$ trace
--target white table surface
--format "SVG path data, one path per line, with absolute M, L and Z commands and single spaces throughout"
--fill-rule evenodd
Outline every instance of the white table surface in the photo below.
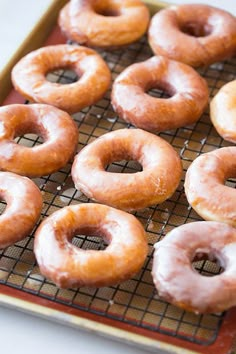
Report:
M 97 354 L 118 354 L 122 353 L 131 354 L 136 354 L 147 353 L 147 351 L 142 350 L 124 343 L 117 342 L 100 336 L 54 323 L 48 321 L 37 317 L 22 313 L 16 310 L 0 307 L 0 336 L 1 340 L 0 349 L 1 353 L 33 354 L 50 353 L 63 354 L 67 353 L 72 354 L 76 353 Z M 16 48 L 22 41 L 41 13 L 45 9 L 51 0 L 0 0 L 0 33 L 4 34 L 0 40 L 1 49 L 0 60 L 0 69 L 11 56 Z M 227 9 L 236 15 L 236 0 L 201 0 L 200 3 L 207 3 Z M 185 2 L 189 3 L 189 0 L 169 0 L 169 2 L 181 3 Z M 14 3 L 14 11 L 11 10 Z
M 28 34 L 34 26 L 36 22 L 49 6 L 49 4 L 53 1 L 49 0 L 0 0 L 0 33 L 2 34 L 0 42 L 1 47 L 0 62 L 0 71 L 2 67 L 4 67 L 16 50 L 24 40 Z

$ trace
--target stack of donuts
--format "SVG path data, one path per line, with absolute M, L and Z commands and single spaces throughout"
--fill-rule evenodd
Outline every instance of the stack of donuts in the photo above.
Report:
M 171 145 L 157 134 L 161 132 L 187 126 L 197 122 L 208 106 L 209 96 L 207 83 L 195 69 L 232 57 L 236 52 L 236 18 L 225 11 L 210 6 L 194 4 L 169 7 L 158 12 L 151 20 L 147 7 L 139 0 L 71 0 L 60 12 L 58 22 L 61 30 L 72 44 L 60 44 L 43 47 L 28 54 L 19 61 L 12 70 L 12 82 L 14 87 L 30 104 L 14 104 L 0 107 L 0 194 L 7 204 L 7 208 L 0 217 L 0 248 L 5 248 L 29 235 L 39 219 L 42 206 L 42 197 L 40 191 L 30 178 L 44 176 L 57 171 L 68 163 L 72 163 L 71 173 L 75 187 L 94 201 L 64 207 L 43 220 L 35 232 L 34 251 L 41 273 L 62 288 L 85 286 L 99 287 L 117 284 L 128 279 L 140 270 L 147 256 L 148 248 L 147 238 L 143 226 L 131 212 L 164 202 L 174 194 L 182 177 L 182 165 L 180 157 Z M 188 202 L 205 221 L 183 225 L 173 230 L 155 245 L 152 274 L 154 283 L 161 297 L 178 306 L 197 313 L 221 311 L 236 305 L 236 263 L 233 258 L 236 247 L 236 213 L 235 208 L 236 192 L 223 184 L 229 177 L 236 178 L 236 147 L 226 147 L 200 156 L 192 164 L 186 174 L 185 191 Z M 95 49 L 114 50 L 121 48 L 125 51 L 127 46 L 141 38 L 147 32 L 153 56 L 145 61 L 133 64 L 125 69 L 112 83 L 111 98 L 112 107 L 120 118 L 132 125 L 134 129 L 125 128 L 104 134 L 77 153 L 79 137 L 78 126 L 70 115 L 98 102 L 111 87 L 111 75 L 109 67 Z M 236 80 L 223 87 L 211 102 L 210 109 L 212 122 L 221 136 L 230 142 L 236 143 Z M 217 259 L 225 270 L 222 274 L 206 279 L 192 268 L 192 261 L 201 253 Z M 89 235 L 99 235 L 109 244 L 104 251 L 82 250 L 71 243 L 73 237 L 78 233 Z M 136 160 L 142 167 L 142 171 L 131 174 L 106 172 L 106 166 L 113 162 L 122 160 Z M 76 82 L 64 85 L 47 81 L 47 73 L 64 68 L 73 69 L 78 77 Z M 44 143 L 30 148 L 17 144 L 14 139 L 28 133 L 38 134 Z M 147 93 L 154 88 L 163 90 L 169 95 L 168 99 L 153 97 Z

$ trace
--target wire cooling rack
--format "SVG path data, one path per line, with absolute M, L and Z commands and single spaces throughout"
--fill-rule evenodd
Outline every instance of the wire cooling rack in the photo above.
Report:
M 218 334 L 226 313 L 197 315 L 184 311 L 160 299 L 154 287 L 151 275 L 153 244 L 159 240 L 168 232 L 174 228 L 185 223 L 193 222 L 201 219 L 191 208 L 186 199 L 183 186 L 185 172 L 192 161 L 199 155 L 213 150 L 220 147 L 232 145 L 219 136 L 210 122 L 208 110 L 206 111 L 198 122 L 193 125 L 157 134 L 172 145 L 179 154 L 183 162 L 184 170 L 182 181 L 173 196 L 162 204 L 153 206 L 134 213 L 143 225 L 146 231 L 149 245 L 149 253 L 142 270 L 133 278 L 119 285 L 94 289 L 85 287 L 77 289 L 61 290 L 41 275 L 33 253 L 34 232 L 24 240 L 0 252 L 0 283 L 4 284 L 13 289 L 17 289 L 24 293 L 33 294 L 40 298 L 47 299 L 64 305 L 68 308 L 79 309 L 87 313 L 99 315 L 100 318 L 113 319 L 115 323 L 121 322 L 154 332 L 164 333 L 172 337 L 183 339 L 188 342 L 208 345 L 214 342 Z M 33 180 L 43 193 L 44 201 L 41 220 L 63 207 L 68 205 L 89 202 L 88 198 L 74 188 L 70 173 L 71 167 L 70 163 L 54 174 Z M 107 132 L 131 126 L 117 117 L 110 104 L 110 91 L 96 104 L 72 116 L 78 125 L 80 134 L 79 139 L 80 144 L 78 150 Z M 128 65 L 148 59 L 152 54 L 145 37 L 138 42 L 120 51 L 100 53 L 108 64 L 112 72 L 113 81 Z M 215 95 L 219 88 L 227 82 L 235 79 L 236 58 L 229 61 L 217 63 L 207 68 L 199 70 L 200 74 L 204 76 L 208 83 L 211 97 Z M 105 246 L 99 237 L 77 235 L 72 239 L 74 244 L 85 249 L 104 249 Z M 107 168 L 110 172 L 132 173 L 140 169 L 140 165 L 133 161 L 121 161 L 110 164 Z M 207 260 L 194 262 L 194 267 L 205 276 L 213 276 L 221 271 L 216 263 Z M 77 79 L 75 73 L 69 70 L 59 70 L 48 75 L 49 81 L 64 83 L 72 82 Z M 28 134 L 16 139 L 19 144 L 32 146 L 42 143 L 41 138 L 32 134 Z M 157 97 L 165 97 L 165 93 L 158 90 L 152 90 L 150 94 Z M 236 185 L 236 179 L 230 179 L 226 183 L 234 189 Z M 0 211 L 4 210 L 5 204 L 3 200 L 0 205 Z

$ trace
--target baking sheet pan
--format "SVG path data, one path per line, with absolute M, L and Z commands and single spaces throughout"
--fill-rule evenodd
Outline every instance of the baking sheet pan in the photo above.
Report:
M 159 298 L 152 281 L 150 272 L 152 263 L 153 244 L 173 228 L 185 223 L 201 219 L 189 206 L 183 190 L 184 173 L 182 180 L 174 195 L 164 203 L 134 213 L 145 227 L 150 247 L 148 256 L 143 268 L 134 278 L 117 286 L 94 289 L 85 288 L 62 290 L 55 287 L 53 283 L 41 276 L 32 251 L 34 232 L 26 239 L 0 252 L 0 303 L 26 311 L 73 326 L 93 331 L 155 350 L 158 348 L 164 352 L 169 352 L 228 353 L 232 345 L 236 332 L 236 310 L 232 309 L 226 313 L 206 315 L 195 315 L 181 310 L 167 303 Z M 193 160 L 201 154 L 231 144 L 222 140 L 216 132 L 209 119 L 209 114 L 207 110 L 198 122 L 191 126 L 157 134 L 172 144 L 181 157 L 185 171 Z M 110 103 L 110 91 L 104 98 L 95 105 L 87 108 L 73 116 L 79 128 L 80 134 L 78 150 L 104 133 L 129 126 L 115 115 Z M 75 190 L 70 174 L 71 163 L 61 170 L 49 176 L 33 180 L 41 189 L 44 199 L 44 204 L 41 220 L 65 205 L 90 202 L 85 196 Z M 152 54 L 145 37 L 124 49 L 113 52 L 100 52 L 112 71 L 113 81 L 127 65 L 149 58 Z M 208 68 L 198 70 L 207 80 L 212 98 L 222 85 L 235 78 L 236 59 L 217 63 Z M 81 235 L 72 240 L 77 245 L 84 248 L 102 249 L 104 245 L 95 237 L 85 237 Z M 124 172 L 134 172 L 139 168 L 134 162 L 120 161 L 107 166 L 109 171 Z M 72 71 L 60 70 L 49 75 L 48 80 L 56 82 L 72 82 L 77 79 Z M 206 275 L 218 274 L 220 268 L 208 261 L 195 263 L 196 268 Z M 44 45 L 62 43 L 66 40 L 55 26 Z M 18 138 L 18 143 L 30 146 L 42 143 L 40 138 L 32 134 Z M 2 104 L 27 103 L 13 89 Z M 146 1 L 154 12 L 164 5 L 151 1 Z M 151 94 L 158 97 L 163 97 L 163 92 L 153 89 Z M 235 179 L 230 179 L 227 184 L 235 188 Z M 5 204 L 1 201 L 0 210 L 4 210 Z

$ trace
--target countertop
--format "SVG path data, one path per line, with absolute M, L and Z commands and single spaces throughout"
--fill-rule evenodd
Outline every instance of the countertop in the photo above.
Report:
M 13 309 L 8 309 L 0 307 L 1 352 L 6 353 L 28 354 L 29 353 L 39 354 L 44 353 L 55 353 L 60 354 L 69 353 L 71 354 L 81 352 L 88 353 L 119 354 L 123 352 L 127 354 L 139 354 L 147 352 L 127 344 L 101 337 L 93 333 L 88 333 L 75 329 L 56 324 L 40 318 L 25 314 Z M 0 0 L 0 31 L 3 35 L 0 41 L 1 46 L 0 65 L 0 71 L 21 44 L 29 32 L 51 1 L 47 0 L 34 1 L 30 0 L 11 1 L 7 0 Z M 206 3 L 224 8 L 236 15 L 236 2 L 231 0 L 210 0 L 206 1 L 201 0 L 201 3 Z M 175 0 L 176 4 L 190 1 Z M 14 11 L 12 11 L 12 5 L 14 2 Z

